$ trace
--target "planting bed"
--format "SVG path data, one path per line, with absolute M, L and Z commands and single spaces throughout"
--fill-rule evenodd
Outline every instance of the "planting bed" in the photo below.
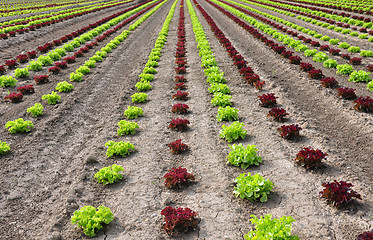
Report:
M 160 2 L 108 36 L 58 73 L 52 74 L 45 65 L 40 72 L 29 71 L 31 76 L 18 79 L 16 86 L 0 88 L 0 144 L 5 141 L 10 147 L 4 155 L 0 150 L 0 239 L 88 239 L 81 229 L 70 223 L 74 212 L 89 204 L 96 208 L 103 205 L 111 209 L 114 219 L 95 234 L 94 239 L 241 239 L 255 226 L 250 221 L 252 213 L 258 217 L 271 213 L 274 219 L 290 215 L 294 220 L 291 233 L 303 239 L 355 240 L 359 234 L 373 229 L 373 147 L 373 112 L 356 111 L 354 100 L 342 99 L 335 88 L 324 88 L 318 80 L 311 78 L 296 65 L 275 52 L 258 37 L 246 30 L 222 12 L 224 0 L 158 1 Z M 119 6 L 92 13 L 5 40 L 0 40 L 0 64 L 19 55 L 125 9 L 146 1 L 133 1 Z M 207 83 L 208 71 L 213 65 L 225 76 L 232 108 L 238 109 L 238 120 L 248 133 L 236 141 L 229 143 L 221 138 L 220 129 L 233 123 L 217 117 L 219 107 L 210 100 L 219 98 L 210 93 L 211 82 Z M 253 201 L 237 196 L 235 178 L 244 173 L 259 174 L 274 184 L 267 199 Z M 295 56 L 321 70 L 325 77 L 334 77 L 338 82 L 338 87 L 354 88 L 357 96 L 373 98 L 373 92 L 368 91 L 365 83 L 348 82 L 349 76 L 338 75 L 335 68 L 327 68 L 289 47 L 285 46 Z M 326 183 L 331 183 L 335 180 L 350 182 L 360 198 L 342 206 L 320 197 Z M 232 144 L 254 145 L 261 160 L 256 164 L 240 167 L 227 163 Z M 248 3 L 235 1 L 332 37 L 342 39 L 344 35 Z M 97 52 L 114 44 L 110 52 L 84 75 L 81 82 L 70 80 L 70 74 L 83 65 Z M 189 213 L 192 219 L 190 225 L 172 228 L 165 224 L 165 212 L 170 206 Z M 100 169 L 115 164 L 123 166 L 122 177 L 105 186 L 97 182 L 95 175 Z M 135 149 L 112 157 L 107 152 L 109 141 L 132 143 Z M 17 87 L 32 84 L 36 93 L 25 94 L 18 104 L 3 99 L 10 93 L 15 92 Z M 33 122 L 26 133 L 10 133 L 4 125 L 19 118 Z M 166 174 L 180 167 L 191 174 L 185 181 L 165 185 Z M 298 125 L 299 135 L 289 139 L 280 136 L 281 126 Z M 344 41 L 368 50 L 373 47 L 371 42 L 347 35 Z M 118 123 L 123 120 L 139 124 L 135 131 L 118 134 Z M 143 91 L 148 97 L 136 103 L 131 96 L 138 92 L 138 82 L 147 83 L 152 86 Z M 305 163 L 300 154 L 301 149 L 303 156 L 308 151 L 321 156 L 321 165 Z M 272 107 L 283 108 L 287 113 L 279 123 L 267 116 Z M 137 118 L 125 117 L 124 112 L 129 106 L 141 107 L 144 113 Z M 44 108 L 42 116 L 34 118 L 26 111 L 36 103 L 41 103 Z M 178 154 L 171 151 L 169 145 L 179 139 L 188 146 L 185 151 Z M 49 106 L 42 96 L 56 91 L 61 98 L 59 103 Z M 260 79 L 262 89 L 246 79 L 240 64 L 248 67 L 245 71 Z M 55 90 L 57 84 L 66 81 L 74 86 L 73 91 L 59 92 Z M 275 44 L 285 45 L 243 19 L 239 18 Z M 276 104 L 266 106 L 257 96 L 276 96 Z M 135 29 L 131 25 L 158 6 L 161 6 Z M 33 76 L 49 74 L 49 81 L 42 84 L 35 84 Z M 171 112 L 176 103 L 186 104 L 189 108 L 183 113 Z M 373 63 L 372 57 L 364 57 L 363 64 L 353 69 L 367 71 L 365 66 Z M 229 56 L 230 45 L 243 57 L 239 65 L 233 55 Z M 341 65 L 349 62 L 325 52 Z M 157 73 L 143 75 L 149 68 L 152 63 Z M 160 59 L 149 61 L 155 51 L 160 51 Z M 14 77 L 15 71 L 6 67 L 5 75 Z M 206 48 L 205 38 L 212 51 L 201 51 L 201 43 Z M 206 65 L 206 57 L 216 59 L 216 64 Z M 183 47 L 183 61 L 174 62 Z M 188 92 L 181 98 L 174 97 L 178 91 Z M 182 84 L 174 79 L 183 75 L 186 81 Z M 73 51 L 95 41 L 96 36 Z M 360 55 L 341 50 L 355 58 Z M 17 67 L 24 68 L 30 63 L 22 63 Z M 203 28 L 206 39 L 199 28 L 198 21 Z M 122 42 L 111 41 L 123 37 Z

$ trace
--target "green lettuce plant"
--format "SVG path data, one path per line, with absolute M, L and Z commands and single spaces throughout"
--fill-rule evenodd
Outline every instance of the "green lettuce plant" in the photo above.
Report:
M 235 108 L 229 107 L 231 106 L 228 106 L 224 107 L 219 107 L 217 116 L 217 120 L 220 121 L 231 121 L 238 120 L 238 114 L 239 110 Z
M 124 169 L 123 167 L 119 165 L 113 164 L 112 166 L 106 167 L 101 168 L 94 176 L 97 180 L 97 182 L 105 185 L 114 183 L 120 181 L 123 177 L 123 175 L 118 173 L 125 170 Z
M 134 145 L 129 142 L 124 142 L 122 141 L 118 142 L 110 141 L 105 144 L 105 147 L 108 147 L 106 154 L 109 158 L 115 155 L 119 156 L 124 157 L 127 155 L 130 155 L 130 150 L 135 150 Z
M 246 131 L 243 127 L 245 126 L 244 123 L 241 123 L 237 121 L 235 121 L 229 126 L 223 125 L 221 130 L 220 133 L 220 137 L 225 140 L 229 142 L 231 142 L 235 141 L 240 138 L 244 139 L 245 138 L 247 134 L 247 129 Z
M 235 180 L 236 184 L 236 187 L 234 187 L 234 194 L 242 199 L 247 199 L 251 201 L 255 201 L 258 199 L 262 202 L 267 202 L 268 198 L 268 195 L 273 188 L 274 184 L 268 179 L 265 179 L 264 177 L 257 173 L 253 175 L 250 174 L 252 173 L 247 173 L 247 175 L 244 173 L 238 176 Z
M 19 118 L 13 121 L 8 121 L 5 126 L 9 131 L 9 132 L 13 134 L 14 133 L 19 133 L 28 132 L 32 130 L 34 126 L 32 122 L 30 121 L 25 121 L 21 118 Z
M 139 128 L 139 125 L 137 123 L 133 122 L 125 121 L 126 120 L 121 120 L 118 124 L 119 128 L 117 132 L 118 134 L 118 136 L 122 136 L 123 134 L 127 135 L 131 134 L 135 134 L 137 128 Z
M 39 103 L 35 103 L 35 105 L 31 107 L 30 106 L 27 110 L 27 113 L 30 113 L 32 117 L 36 118 L 37 117 L 43 114 L 44 107 Z
M 247 145 L 246 147 L 241 144 L 232 144 L 234 145 L 229 145 L 229 146 L 231 150 L 227 158 L 229 163 L 235 166 L 241 166 L 242 169 L 246 169 L 250 166 L 254 165 L 258 166 L 262 161 L 261 157 L 256 154 L 258 150 L 255 145 Z

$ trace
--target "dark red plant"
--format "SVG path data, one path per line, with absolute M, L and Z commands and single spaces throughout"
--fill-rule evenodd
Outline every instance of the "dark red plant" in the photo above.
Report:
M 10 37 L 15 37 L 16 33 L 15 31 L 11 31 L 8 33 Z
M 262 81 L 258 80 L 253 83 L 253 84 L 256 88 L 258 90 L 262 90 L 263 87 L 265 83 L 265 81 Z
M 5 65 L 7 65 L 9 69 L 16 69 L 14 68 L 18 65 L 17 60 L 7 60 L 6 62 L 5 60 Z
M 184 67 L 186 65 L 186 61 L 184 60 L 177 60 L 179 61 L 175 61 L 175 64 L 179 67 Z
M 101 42 L 106 39 L 106 36 L 103 35 L 101 36 L 96 37 L 96 41 Z
M 28 58 L 28 55 L 26 54 L 21 54 L 16 57 L 16 58 L 18 62 L 23 63 L 27 62 Z
M 290 56 L 289 59 L 291 64 L 294 64 L 299 65 L 302 59 L 301 57 L 297 56 Z
M 0 38 L 3 39 L 8 39 L 8 35 L 4 33 L 5 34 L 0 34 Z
M 176 51 L 175 56 L 176 57 L 185 57 L 186 52 L 184 51 Z
M 300 63 L 301 70 L 305 72 L 309 72 L 311 70 L 315 68 L 311 65 L 313 64 L 307 63 L 302 63 L 304 62 Z
M 373 230 L 369 231 L 367 231 L 362 233 L 358 235 L 357 240 L 373 240 Z
M 52 66 L 54 67 L 51 67 L 47 70 L 50 72 L 54 74 L 58 74 L 61 70 L 62 69 L 56 66 Z
M 58 46 L 62 45 L 62 41 L 60 40 L 53 40 L 53 44 L 56 46 Z
M 299 131 L 303 129 L 296 124 L 292 124 L 290 125 L 282 125 L 281 127 L 277 128 L 277 131 L 280 132 L 282 138 L 287 139 L 293 139 L 299 136 Z
M 62 37 L 61 36 L 60 41 L 64 43 L 68 42 L 68 38 L 66 37 Z
M 176 119 L 172 119 L 169 125 L 169 128 L 180 131 L 182 131 L 186 130 L 188 125 L 190 124 L 189 120 L 185 119 L 177 118 Z
M 74 53 L 74 57 L 83 57 L 84 55 L 83 51 L 81 50 L 78 51 Z
M 195 180 L 195 178 L 193 174 L 188 173 L 186 168 L 182 168 L 180 167 L 178 168 L 173 168 L 170 170 L 164 175 L 165 181 L 165 185 L 166 187 L 171 189 L 174 188 L 178 189 L 182 187 L 181 186 L 186 184 L 190 182 L 191 180 Z
M 63 61 L 59 61 L 61 62 L 55 62 L 55 66 L 60 68 L 61 69 L 66 69 L 67 67 L 67 62 Z
M 234 65 L 239 69 L 240 69 L 246 66 L 247 62 L 245 60 L 242 60 L 234 62 Z
M 322 186 L 325 188 L 319 193 L 321 198 L 325 198 L 328 204 L 330 204 L 338 208 L 346 206 L 349 203 L 355 198 L 361 199 L 361 198 L 360 194 L 359 194 L 350 188 L 354 186 L 353 185 L 344 181 L 339 181 L 334 180 L 334 182 L 328 183 L 323 182 Z
M 32 84 L 28 85 L 26 85 L 18 87 L 17 86 L 17 91 L 21 93 L 22 95 L 31 94 L 35 92 L 34 88 Z
M 349 62 L 353 65 L 360 65 L 362 60 L 362 58 L 354 57 L 350 59 Z
M 308 76 L 313 79 L 320 79 L 324 77 L 324 76 L 321 70 L 311 69 L 313 70 L 308 71 Z
M 40 76 L 36 76 L 35 75 L 34 80 L 36 84 L 41 84 L 45 83 L 49 81 L 49 76 L 47 75 L 38 75 Z
M 185 77 L 183 76 L 175 76 L 175 82 L 186 82 L 187 81 Z
M 357 97 L 355 93 L 355 91 L 356 89 L 349 88 L 347 87 L 342 87 L 344 88 L 339 88 L 335 89 L 338 91 L 338 96 L 339 96 L 345 99 L 350 100 L 356 99 Z
M 251 74 L 255 73 L 254 72 L 251 67 L 246 67 L 248 66 L 241 68 L 239 71 L 240 75 L 244 75 L 250 73 Z
M 244 76 L 244 81 L 249 84 L 253 84 L 255 82 L 260 81 L 260 79 L 259 75 L 250 73 L 246 73 Z
M 6 100 L 10 100 L 13 103 L 17 103 L 21 102 L 22 98 L 23 98 L 23 94 L 15 92 L 11 93 L 3 98 Z
M 320 47 L 320 51 L 329 51 L 330 49 L 331 48 L 327 45 L 321 45 Z
M 169 144 L 168 145 L 168 146 L 171 150 L 173 153 L 178 154 L 179 154 L 187 150 L 189 147 L 185 144 L 181 142 L 181 139 L 180 139 L 176 140 L 176 141 Z
M 174 208 L 170 206 L 168 206 L 161 211 L 161 215 L 165 217 L 163 225 L 163 229 L 167 232 L 166 233 L 170 235 L 179 233 L 183 233 L 189 231 L 190 229 L 194 230 L 197 226 L 200 221 L 201 220 L 197 218 L 197 213 L 188 208 Z
M 77 62 L 76 61 L 76 57 L 72 56 L 70 57 L 65 57 L 63 60 L 65 61 L 69 64 Z
M 286 48 L 283 46 L 275 46 L 274 49 L 275 52 L 279 54 L 283 54 L 282 53 Z
M 311 41 L 310 44 L 314 47 L 320 47 L 320 43 L 316 41 Z
M 296 163 L 307 168 L 315 168 L 320 166 L 321 164 L 322 159 L 327 159 L 325 158 L 328 154 L 322 152 L 321 150 L 317 149 L 315 150 L 310 147 L 306 147 L 308 148 L 304 148 L 298 152 L 295 159 Z
M 337 86 L 338 84 L 338 82 L 334 79 L 336 78 L 330 77 L 327 77 L 320 79 L 320 82 L 323 87 L 328 88 L 332 88 Z
M 49 47 L 45 45 L 41 46 L 38 46 L 37 49 L 40 53 L 45 53 L 49 51 Z
M 342 54 L 341 56 L 343 59 L 350 60 L 350 56 L 347 54 Z
M 87 47 L 81 47 L 79 50 L 83 52 L 84 53 L 85 53 L 89 52 L 89 48 Z
M 277 104 L 276 98 L 274 93 L 266 93 L 268 94 L 264 94 L 260 96 L 258 96 L 258 97 L 261 103 L 260 104 L 261 106 L 266 107 L 271 107 Z
M 37 54 L 37 52 L 35 51 L 29 51 L 31 52 L 27 52 L 27 56 L 28 55 L 30 59 L 32 59 L 36 58 Z
M 3 75 L 6 71 L 5 65 L 0 65 L 0 75 Z
M 337 56 L 340 54 L 340 50 L 338 49 L 329 49 L 329 53 L 332 55 Z
M 364 97 L 360 97 L 354 101 L 355 105 L 353 108 L 359 111 L 366 112 L 373 112 L 373 99 L 368 96 Z
M 368 71 L 373 72 L 373 64 L 369 64 L 371 65 L 367 65 L 367 67 Z
M 187 88 L 185 84 L 185 82 L 179 82 L 175 83 L 175 85 L 174 89 L 181 89 L 179 90 L 186 89 Z
M 177 90 L 176 94 L 174 94 L 173 93 L 172 98 L 179 100 L 185 100 L 183 101 L 187 100 L 188 96 L 188 92 L 178 91 Z
M 309 43 L 313 40 L 309 38 L 306 38 L 302 40 L 306 43 Z
M 175 72 L 178 74 L 185 74 L 186 73 L 186 69 L 184 65 L 183 67 L 177 67 L 175 68 Z
M 187 113 L 188 111 L 189 106 L 185 104 L 177 103 L 178 104 L 174 104 L 172 107 L 171 111 L 174 113 L 178 113 L 180 114 Z
M 282 57 L 287 58 L 291 57 L 294 52 L 290 51 L 286 51 L 284 50 L 281 54 Z
M 285 121 L 284 120 L 284 117 L 288 114 L 285 109 L 276 107 L 274 108 L 272 108 L 269 112 L 267 116 L 267 117 L 271 117 L 274 121 L 281 122 Z

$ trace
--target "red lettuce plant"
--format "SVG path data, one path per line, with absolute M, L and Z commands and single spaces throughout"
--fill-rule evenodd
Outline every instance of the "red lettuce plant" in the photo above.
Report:
M 69 64 L 77 62 L 76 61 L 76 57 L 72 56 L 70 57 L 65 57 L 63 60 L 65 61 Z
M 74 57 L 83 57 L 84 55 L 83 51 L 81 50 L 78 51 L 74 53 Z
M 289 59 L 291 64 L 294 64 L 299 65 L 302 59 L 301 57 L 297 56 L 290 56 Z
M 354 57 L 350 59 L 349 62 L 353 65 L 360 65 L 362 60 L 362 58 Z
M 62 41 L 60 40 L 53 40 L 53 44 L 56 46 L 58 46 L 62 45 Z
M 36 76 L 35 75 L 34 80 L 36 84 L 41 84 L 45 83 L 49 81 L 49 76 L 47 75 L 38 75 L 40 76 Z
M 11 93 L 3 98 L 6 100 L 9 100 L 13 103 L 18 103 L 22 101 L 23 95 L 20 93 L 15 92 Z
M 338 56 L 340 54 L 340 50 L 338 49 L 329 49 L 329 53 L 334 56 Z
M 175 56 L 176 57 L 185 57 L 186 52 L 181 50 L 177 50 L 179 51 L 176 51 Z
M 99 42 L 101 42 L 105 40 L 106 38 L 107 37 L 103 35 L 101 36 L 96 37 L 96 41 Z
M 17 87 L 17 91 L 21 93 L 22 95 L 31 94 L 35 92 L 34 88 L 32 84 L 28 85 Z
M 15 37 L 16 33 L 15 31 L 11 31 L 8 33 L 10 37 Z
M 14 68 L 18 65 L 17 60 L 7 60 L 6 62 L 5 60 L 5 65 L 7 65 L 9 69 L 16 69 Z
M 190 182 L 188 181 L 195 180 L 195 178 L 193 174 L 188 173 L 186 168 L 182 168 L 180 167 L 178 168 L 173 168 L 170 170 L 164 175 L 165 181 L 165 186 L 168 188 L 181 188 L 181 186 L 186 184 Z
M 274 46 L 274 51 L 278 54 L 282 54 L 282 53 L 286 48 L 283 46 Z
M 0 75 L 3 75 L 6 71 L 5 65 L 0 65 Z
M 186 130 L 188 126 L 186 126 L 190 124 L 189 120 L 185 119 L 177 118 L 176 119 L 172 119 L 169 125 L 169 128 L 180 131 L 182 131 Z
M 179 154 L 186 151 L 189 147 L 185 144 L 181 142 L 181 139 L 180 139 L 176 140 L 176 141 L 169 144 L 168 145 L 168 146 L 171 150 L 173 153 L 178 154 Z
M 38 46 L 37 49 L 40 53 L 47 53 L 49 49 L 49 46 L 45 45 L 41 46 Z
M 89 52 L 89 48 L 87 47 L 81 47 L 79 50 L 83 52 L 84 53 L 85 53 Z
M 61 70 L 62 69 L 56 66 L 52 66 L 54 67 L 51 67 L 47 70 L 50 72 L 54 74 L 56 74 L 60 72 Z
M 188 208 L 174 208 L 170 206 L 168 206 L 162 210 L 161 214 L 165 217 L 163 225 L 163 229 L 165 230 L 167 234 L 171 235 L 177 233 L 181 233 L 189 231 L 191 229 L 195 229 L 200 221 L 197 217 L 197 213 Z
M 324 76 L 321 70 L 317 69 L 318 70 L 314 69 L 311 69 L 313 70 L 308 71 L 308 76 L 313 79 L 320 79 L 324 77 Z
M 344 88 L 339 88 L 335 89 L 338 91 L 338 96 L 339 96 L 345 99 L 352 100 L 357 98 L 356 93 L 355 95 L 355 91 L 356 89 L 349 88 L 347 87 L 342 87 Z
M 373 72 L 373 64 L 369 64 L 371 65 L 367 65 L 367 67 L 368 71 Z
M 255 73 L 254 72 L 251 67 L 246 67 L 248 66 L 241 68 L 239 71 L 240 75 L 243 75 L 251 73 L 249 74 L 251 74 Z
M 240 69 L 246 66 L 247 62 L 244 60 L 238 60 L 240 61 L 235 61 L 234 64 L 238 69 Z
M 327 45 L 321 45 L 320 47 L 320 51 L 329 51 L 330 49 L 331 48 Z
M 357 240 L 372 240 L 373 238 L 373 230 L 369 231 L 367 231 L 362 233 L 358 235 Z
M 284 50 L 281 54 L 282 57 L 286 58 L 290 58 L 294 52 L 290 51 L 286 51 Z
M 35 51 L 31 51 L 27 52 L 27 54 L 28 55 L 30 59 L 32 59 L 36 58 L 37 54 L 37 52 Z
M 175 61 L 175 64 L 179 67 L 185 67 L 186 63 L 186 61 L 184 60 L 179 60 Z
M 302 40 L 306 43 L 309 43 L 313 40 L 309 38 L 305 38 Z
M 260 81 L 260 79 L 259 75 L 250 73 L 246 73 L 244 76 L 244 81 L 249 84 L 253 84 L 255 82 Z
M 189 112 L 188 111 L 188 107 L 189 109 L 188 105 L 179 103 L 175 104 L 172 107 L 171 111 L 174 113 L 179 113 L 181 114 Z
M 179 83 L 175 83 L 175 85 L 174 89 L 181 89 L 179 90 L 186 89 L 187 88 L 185 84 L 185 82 L 177 82 Z
M 308 72 L 313 69 L 315 68 L 311 65 L 313 64 L 307 63 L 302 63 L 304 62 L 300 63 L 300 67 L 302 71 L 307 72 Z
M 185 100 L 183 101 L 187 100 L 189 92 L 188 94 L 188 92 L 178 91 L 177 90 L 176 94 L 172 95 L 172 98 L 179 100 Z
M 360 194 L 359 194 L 350 188 L 354 186 L 353 185 L 344 181 L 339 181 L 334 180 L 334 182 L 328 183 L 323 182 L 322 186 L 325 188 L 319 193 L 321 198 L 325 198 L 328 204 L 330 204 L 338 208 L 346 206 L 349 203 L 355 198 L 361 199 L 361 198 Z
M 0 34 L 0 39 L 8 39 L 8 36 L 5 32 L 4 34 Z
M 61 62 L 55 62 L 55 66 L 60 68 L 61 69 L 66 69 L 67 67 L 67 62 L 63 61 L 59 61 Z
M 175 76 L 175 82 L 186 82 L 187 81 L 185 77 L 183 76 Z
M 16 57 L 16 58 L 18 62 L 23 63 L 27 62 L 28 58 L 28 55 L 26 54 L 21 54 Z
M 338 82 L 334 79 L 336 78 L 330 77 L 327 77 L 320 79 L 320 82 L 323 87 L 328 88 L 332 88 L 337 86 L 338 84 Z
M 64 43 L 68 42 L 68 38 L 66 37 L 62 37 L 61 36 L 60 41 Z
M 256 88 L 258 90 L 262 90 L 263 87 L 265 83 L 265 81 L 262 81 L 258 80 L 253 83 L 253 84 Z
M 321 46 L 319 42 L 315 41 L 311 41 L 310 44 L 314 47 L 320 47 Z
M 186 69 L 184 65 L 183 67 L 177 67 L 175 68 L 175 72 L 178 74 L 185 74 L 186 73 Z
M 281 127 L 277 128 L 277 131 L 280 132 L 282 138 L 287 139 L 293 139 L 299 136 L 299 131 L 303 129 L 296 124 L 292 124 L 290 125 L 282 125 Z
M 277 104 L 276 98 L 274 93 L 267 93 L 269 94 L 264 94 L 260 96 L 258 96 L 261 103 L 260 104 L 261 106 L 266 107 L 271 107 Z
M 325 158 L 328 154 L 322 152 L 321 150 L 317 149 L 315 150 L 310 147 L 306 147 L 308 148 L 304 148 L 298 152 L 295 159 L 296 163 L 307 168 L 315 168 L 320 166 L 321 164 L 322 159 L 327 159 Z
M 359 111 L 366 112 L 373 112 L 373 99 L 368 96 L 364 97 L 360 97 L 354 101 L 355 105 L 353 108 Z
M 350 60 L 350 56 L 347 54 L 342 54 L 341 56 L 343 59 Z
M 284 117 L 288 114 L 285 109 L 276 107 L 274 108 L 272 108 L 269 112 L 267 116 L 267 117 L 271 117 L 274 121 L 281 122 L 285 121 L 284 120 Z

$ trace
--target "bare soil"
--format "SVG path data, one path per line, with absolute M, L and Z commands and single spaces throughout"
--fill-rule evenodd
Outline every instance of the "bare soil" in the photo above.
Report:
M 277 217 L 288 215 L 294 217 L 293 232 L 303 239 L 353 240 L 360 233 L 371 229 L 373 223 L 372 198 L 372 165 L 373 115 L 354 111 L 352 102 L 337 98 L 335 91 L 322 88 L 316 80 L 311 80 L 295 66 L 280 57 L 210 5 L 202 0 L 198 3 L 211 15 L 221 29 L 266 84 L 262 93 L 243 82 L 232 62 L 218 42 L 196 7 L 219 66 L 225 75 L 232 92 L 234 107 L 239 109 L 240 120 L 248 131 L 248 136 L 238 143 L 256 145 L 264 162 L 259 166 L 245 170 L 225 164 L 229 149 L 227 142 L 220 139 L 219 132 L 223 124 L 216 121 L 217 109 L 210 104 L 211 97 L 207 90 L 209 86 L 205 79 L 187 8 L 185 3 L 187 51 L 187 85 L 190 98 L 186 101 L 191 111 L 186 116 L 174 115 L 170 110 L 175 101 L 171 97 L 174 92 L 174 54 L 176 49 L 179 3 L 176 9 L 162 54 L 147 102 L 134 105 L 143 107 L 144 116 L 135 120 L 140 126 L 139 132 L 131 136 L 117 137 L 117 123 L 123 118 L 123 112 L 131 102 L 135 87 L 159 32 L 173 2 L 169 1 L 137 29 L 101 63 L 80 83 L 73 83 L 75 89 L 70 93 L 61 93 L 62 101 L 56 105 L 45 105 L 45 114 L 36 120 L 26 114 L 26 109 L 41 100 L 41 96 L 52 91 L 58 82 L 68 80 L 69 74 L 116 35 L 100 44 L 60 74 L 51 76 L 51 82 L 36 86 L 36 93 L 25 97 L 19 105 L 0 101 L 0 125 L 20 117 L 33 121 L 35 127 L 30 133 L 11 135 L 4 127 L 0 128 L 1 141 L 5 141 L 11 145 L 10 153 L 0 156 L 0 239 L 86 239 L 83 233 L 69 222 L 74 211 L 86 205 L 110 207 L 115 216 L 114 221 L 104 227 L 94 239 L 170 239 L 161 228 L 163 219 L 160 213 L 165 206 L 188 207 L 197 212 L 201 220 L 197 230 L 175 237 L 175 239 L 241 239 L 252 227 L 249 220 L 251 214 L 260 215 L 270 213 Z M 233 193 L 234 179 L 243 172 L 260 173 L 276 185 L 267 203 L 251 202 L 235 198 Z M 281 124 L 269 120 L 266 116 L 269 110 L 259 106 L 257 95 L 272 91 L 278 98 L 278 103 L 290 114 L 286 124 L 296 123 L 303 127 L 299 141 L 282 140 L 276 130 Z M 338 210 L 328 205 L 318 197 L 322 188 L 321 183 L 335 179 L 352 182 L 355 189 L 363 198 L 345 209 Z M 329 155 L 323 169 L 306 171 L 294 164 L 295 155 L 303 147 L 320 148 Z M 173 191 L 165 188 L 163 176 L 170 167 L 184 167 L 196 176 L 196 182 L 184 189 Z M 93 176 L 99 169 L 115 163 L 125 167 L 124 180 L 111 186 L 103 186 L 97 183 Z M 106 158 L 105 142 L 110 141 L 131 141 L 137 150 L 125 158 Z M 191 123 L 187 132 L 175 132 L 168 128 L 169 121 L 177 117 L 187 118 Z M 166 144 L 181 138 L 191 148 L 184 155 L 173 155 Z M 346 79 L 333 75 L 343 86 L 350 86 Z M 372 95 L 362 88 L 356 87 L 359 95 Z M 33 42 L 23 45 L 25 49 L 34 48 Z M 32 83 L 32 77 L 18 84 Z M 39 37 L 49 42 L 49 35 Z M 24 51 L 14 46 L 14 51 Z

